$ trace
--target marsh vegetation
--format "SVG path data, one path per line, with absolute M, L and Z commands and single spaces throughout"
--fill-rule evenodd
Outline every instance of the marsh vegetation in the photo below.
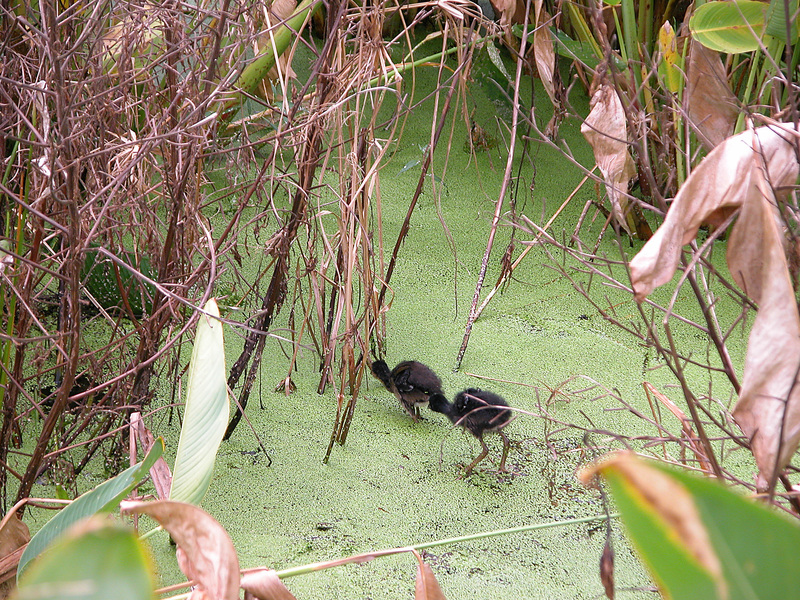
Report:
M 125 483 L 101 505 L 111 512 L 151 466 L 151 479 L 137 490 L 157 498 L 122 510 L 170 523 L 168 502 L 202 503 L 235 539 L 237 563 L 221 553 L 230 577 L 210 595 L 238 596 L 238 566 L 279 568 L 261 596 L 311 563 L 418 543 L 417 598 L 448 596 L 536 597 L 614 595 L 608 559 L 616 545 L 618 593 L 641 598 L 655 593 L 620 533 L 607 497 L 574 476 L 610 450 L 629 450 L 725 483 L 795 518 L 800 514 L 794 458 L 800 438 L 797 204 L 797 21 L 789 3 L 577 3 L 455 1 L 371 4 L 282 0 L 271 3 L 12 2 L 2 10 L 0 235 L 1 366 L 0 486 L 11 577 L 17 567 L 12 551 L 46 521 L 37 489 L 67 501 L 121 472 L 149 450 L 146 469 L 125 470 Z M 426 410 L 416 423 L 372 376 L 371 364 L 421 359 L 439 375 L 446 397 L 476 386 L 502 394 L 513 410 L 510 452 L 489 434 L 490 457 L 467 474 L 459 467 L 481 452 L 476 439 L 448 434 L 449 420 Z M 395 557 L 297 579 L 297 597 L 407 596 L 408 564 Z M 524 533 L 437 545 L 448 538 L 565 520 L 572 526 L 520 540 Z M 166 527 L 186 553 L 203 551 L 184 523 L 207 523 L 192 507 Z M 182 581 L 165 536 L 152 541 L 165 585 Z M 225 329 L 204 367 L 189 355 L 211 322 Z M 660 475 L 614 463 L 601 473 L 637 486 Z M 206 397 L 214 427 L 189 414 L 187 396 Z M 712 590 L 727 588 L 728 569 L 705 565 Z M 186 472 L 190 443 L 197 440 L 206 467 Z M 165 439 L 167 463 L 160 462 L 150 431 Z M 185 487 L 176 493 L 167 464 Z M 184 573 L 210 586 L 205 573 Z M 654 521 L 668 509 L 653 503 Z

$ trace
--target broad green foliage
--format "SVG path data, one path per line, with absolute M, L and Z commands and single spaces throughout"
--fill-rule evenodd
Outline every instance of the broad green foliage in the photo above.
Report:
M 690 19 L 690 27 L 693 37 L 712 50 L 729 53 L 751 52 L 759 48 L 765 27 L 765 15 L 768 5 L 754 0 L 739 0 L 735 2 L 709 2 L 700 7 Z
M 99 513 L 109 513 L 117 508 L 119 504 L 130 492 L 137 485 L 143 480 L 152 466 L 161 455 L 164 449 L 164 442 L 159 438 L 145 457 L 143 461 L 129 468 L 113 478 L 101 484 L 94 489 L 82 495 L 58 513 L 31 539 L 21 557 L 18 568 L 18 576 L 22 574 L 29 562 L 38 555 L 56 539 L 77 522 Z
M 200 314 L 189 371 L 185 413 L 175 463 L 170 499 L 199 505 L 208 488 L 212 476 L 217 452 L 226 428 L 229 415 L 224 345 L 223 341 L 222 322 L 218 320 L 219 312 L 215 299 L 210 299 L 203 309 L 207 314 Z
M 787 43 L 786 7 L 782 0 L 774 0 L 768 4 L 752 0 L 738 0 L 734 2 L 722 1 L 709 2 L 699 7 L 690 20 L 690 27 L 693 37 L 712 50 L 729 53 L 738 53 L 755 51 L 769 41 L 769 36 Z M 797 0 L 790 0 L 788 8 L 791 26 L 789 30 L 789 42 L 793 43 L 798 39 Z
M 96 520 L 81 524 L 53 544 L 51 548 L 32 564 L 19 581 L 17 600 L 42 600 L 72 598 L 80 598 L 84 600 L 148 600 L 153 598 L 154 579 L 150 560 L 142 543 L 132 531 L 125 527 Z
M 677 600 L 701 598 L 777 600 L 792 596 L 800 587 L 800 559 L 796 556 L 800 543 L 800 525 L 757 502 L 743 497 L 717 482 L 678 471 L 658 463 L 621 456 L 600 467 L 599 471 L 605 478 L 620 509 L 629 534 L 665 596 Z

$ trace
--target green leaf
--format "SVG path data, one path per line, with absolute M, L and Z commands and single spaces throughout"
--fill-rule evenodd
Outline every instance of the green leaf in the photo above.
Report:
M 671 527 L 656 510 L 643 500 L 629 480 L 618 472 L 604 470 L 603 474 L 622 515 L 624 523 L 633 543 L 661 591 L 674 600 L 681 600 L 702 598 L 710 600 L 718 598 L 713 575 L 704 568 L 679 540 Z
M 724 1 L 708 2 L 697 9 L 691 18 L 689 24 L 693 37 L 705 46 L 713 50 L 728 53 L 749 52 L 758 49 L 765 30 L 765 14 L 768 8 L 767 4 L 753 0 L 737 0 L 732 2 Z
M 592 46 L 573 39 L 561 31 L 551 27 L 551 34 L 556 43 L 555 46 L 556 52 L 561 56 L 576 61 L 592 70 L 596 69 L 600 61 Z M 517 26 L 516 24 L 512 29 Z
M 606 480 L 622 513 L 626 528 L 665 596 L 675 600 L 702 598 L 727 598 L 731 600 L 752 600 L 783 599 L 789 590 L 800 590 L 800 559 L 797 554 L 800 543 L 800 525 L 759 503 L 738 494 L 714 480 L 698 477 L 652 461 L 637 460 L 622 455 L 598 468 Z
M 72 529 L 33 562 L 19 581 L 17 600 L 61 600 L 78 597 L 82 600 L 149 600 L 153 598 L 154 579 L 149 559 L 142 544 L 132 531 L 119 525 L 90 521 Z
M 766 13 L 766 26 L 765 33 L 781 40 L 785 43 L 790 43 L 794 45 L 798 38 L 798 17 L 797 13 L 798 9 L 798 0 L 771 0 L 769 7 Z M 791 24 L 790 29 L 791 39 L 787 40 L 787 35 L 786 12 L 785 2 L 788 2 L 788 12 Z
M 83 494 L 59 512 L 44 525 L 28 544 L 20 559 L 18 570 L 18 576 L 23 573 L 29 562 L 38 555 L 56 539 L 75 523 L 98 513 L 108 513 L 115 509 L 134 487 L 139 484 L 162 453 L 164 449 L 164 442 L 160 437 L 141 462 L 127 469 L 115 477 L 101 484 L 92 490 Z
M 206 315 L 201 315 L 198 324 L 188 377 L 188 387 L 183 424 L 176 456 L 170 499 L 199 505 L 210 484 L 217 452 L 226 428 L 229 414 L 222 322 Z M 203 310 L 214 317 L 219 317 L 219 312 L 215 299 L 210 299 Z

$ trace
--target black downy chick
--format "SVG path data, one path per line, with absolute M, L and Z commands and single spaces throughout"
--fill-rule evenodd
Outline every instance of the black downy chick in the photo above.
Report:
M 383 383 L 387 390 L 394 394 L 416 423 L 420 418 L 419 407 L 427 404 L 430 394 L 442 394 L 441 380 L 428 366 L 416 361 L 402 361 L 391 371 L 384 360 L 376 360 L 371 367 L 373 374 Z
M 446 415 L 453 423 L 461 426 L 475 436 L 482 446 L 482 451 L 474 461 L 465 469 L 466 475 L 470 474 L 473 468 L 488 455 L 489 450 L 483 438 L 483 433 L 495 431 L 503 438 L 503 451 L 499 471 L 504 473 L 510 442 L 502 429 L 511 421 L 512 413 L 506 401 L 500 396 L 492 392 L 475 388 L 469 388 L 456 395 L 452 404 L 441 394 L 432 395 L 429 400 L 429 409 Z

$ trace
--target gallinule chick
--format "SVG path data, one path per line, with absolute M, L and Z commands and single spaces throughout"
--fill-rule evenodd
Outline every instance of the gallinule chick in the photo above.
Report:
M 464 470 L 468 476 L 474 467 L 488 455 L 489 450 L 483 438 L 483 433 L 495 431 L 503 438 L 503 451 L 499 471 L 504 472 L 510 443 L 502 428 L 506 426 L 511 419 L 512 413 L 506 401 L 500 396 L 492 392 L 475 388 L 469 388 L 456 395 L 452 404 L 441 394 L 431 395 L 429 399 L 429 409 L 444 414 L 455 424 L 459 425 L 474 435 L 482 445 L 482 451 L 472 463 Z
M 415 422 L 420 418 L 419 407 L 427 404 L 430 394 L 442 394 L 441 380 L 428 366 L 416 361 L 402 361 L 391 371 L 384 360 L 376 360 L 371 367 L 373 374 L 383 383 L 387 390 L 394 394 Z

